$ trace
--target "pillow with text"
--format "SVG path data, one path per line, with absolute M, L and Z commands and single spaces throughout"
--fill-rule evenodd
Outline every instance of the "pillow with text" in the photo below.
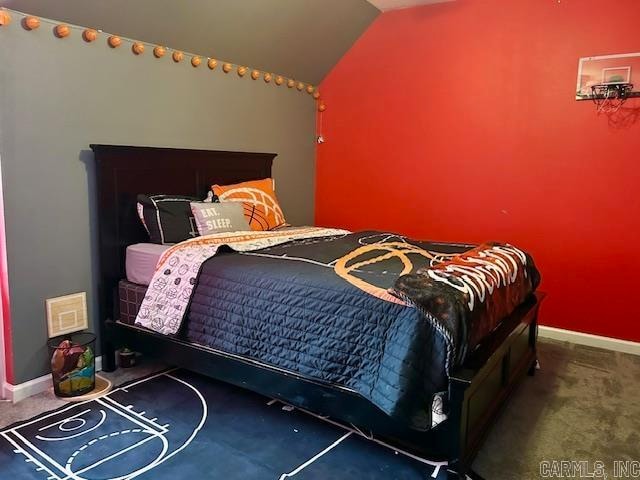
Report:
M 213 203 L 191 202 L 191 208 L 199 234 L 206 235 L 217 233 L 243 231 L 250 231 L 251 229 L 248 222 L 243 213 L 243 204 L 233 202 L 223 203 Z

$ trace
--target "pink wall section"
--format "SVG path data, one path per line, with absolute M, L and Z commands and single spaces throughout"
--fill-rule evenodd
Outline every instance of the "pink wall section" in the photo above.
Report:
M 6 243 L 2 178 L 1 167 L 0 170 L 0 303 L 0 328 L 3 330 L 0 333 L 0 339 L 3 343 L 0 346 L 0 374 L 0 382 L 6 381 L 9 383 L 14 383 L 13 364 L 13 357 L 11 337 L 11 317 L 9 293 L 8 271 L 6 249 Z M 0 384 L 0 398 L 2 398 L 4 386 Z
M 574 100 L 579 57 L 640 51 L 640 1 L 616 0 L 615 12 L 602 13 L 604 3 L 594 0 L 460 0 L 450 3 L 389 12 L 381 15 L 330 73 L 320 87 L 328 109 L 322 114 L 322 129 L 327 141 L 317 148 L 316 224 L 358 229 L 371 228 L 389 230 L 421 238 L 478 242 L 492 239 L 511 242 L 532 252 L 543 274 L 542 289 L 549 294 L 542 316 L 542 324 L 640 342 L 638 294 L 640 287 L 640 99 L 629 99 L 625 113 L 636 123 L 614 126 L 587 101 Z

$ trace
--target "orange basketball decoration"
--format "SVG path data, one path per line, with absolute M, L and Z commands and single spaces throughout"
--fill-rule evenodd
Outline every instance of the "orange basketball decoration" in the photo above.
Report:
M 318 107 L 318 111 L 323 112 L 326 110 L 326 105 L 323 103 L 321 103 Z
M 225 73 L 229 73 L 232 69 L 232 65 L 229 63 L 224 63 L 222 68 Z
M 119 47 L 122 43 L 121 37 L 114 35 L 108 37 L 108 43 L 111 48 L 115 48 Z
M 270 82 L 272 78 L 272 74 L 270 73 L 265 73 L 264 76 L 263 80 L 264 78 L 265 83 L 269 83 Z
M 316 98 L 316 100 L 320 98 L 320 94 L 319 91 L 315 90 L 317 91 L 313 92 L 313 95 L 312 95 L 315 100 Z
M 242 77 L 246 74 L 247 70 L 247 67 L 241 66 L 240 65 L 237 69 L 237 72 L 240 77 Z
M 251 77 L 253 80 L 257 80 L 260 76 L 260 71 L 258 70 L 253 70 L 251 73 Z
M 60 24 L 55 27 L 54 31 L 55 35 L 59 38 L 64 38 L 70 35 L 71 32 L 70 27 L 64 24 Z
M 191 63 L 194 68 L 199 66 L 201 63 L 201 58 L 198 56 L 193 56 L 191 59 Z
M 84 30 L 82 36 L 85 41 L 90 43 L 91 42 L 95 41 L 97 39 L 98 33 L 95 29 L 91 29 L 89 28 Z
M 218 63 L 216 59 L 210 58 L 209 58 L 207 63 L 208 67 L 208 68 L 212 70 L 216 68 L 217 64 Z
M 39 28 L 40 24 L 40 19 L 34 16 L 28 16 L 24 18 L 23 23 L 24 28 L 28 30 L 33 30 Z
M 252 230 L 270 230 L 285 223 L 285 219 L 274 191 L 273 188 L 273 181 L 270 177 L 265 179 L 249 181 L 230 185 L 212 185 L 212 191 L 218 197 L 221 202 L 229 201 L 240 202 L 243 206 L 245 217 L 247 219 Z
M 177 63 L 181 62 L 183 60 L 184 56 L 183 52 L 179 51 L 174 51 L 172 55 L 173 61 Z
M 293 79 L 289 79 L 287 82 L 287 87 L 290 88 L 294 87 L 295 85 L 295 81 Z
M 11 22 L 11 17 L 9 13 L 3 10 L 0 10 L 0 26 L 6 26 L 10 24 Z
M 284 82 L 284 78 L 280 75 L 277 75 L 275 79 L 275 84 L 279 86 L 280 85 Z
M 302 91 L 304 89 L 305 85 L 303 82 L 298 82 L 296 86 L 296 88 L 300 91 Z
M 166 54 L 166 50 L 164 47 L 160 46 L 156 46 L 153 51 L 153 53 L 156 58 L 160 58 L 164 56 Z
M 132 51 L 134 54 L 139 55 L 143 53 L 145 49 L 145 47 L 143 43 L 139 42 L 135 42 L 132 46 Z
M 313 93 L 315 89 L 313 85 L 307 85 L 306 89 L 307 93 L 312 94 L 313 94 Z

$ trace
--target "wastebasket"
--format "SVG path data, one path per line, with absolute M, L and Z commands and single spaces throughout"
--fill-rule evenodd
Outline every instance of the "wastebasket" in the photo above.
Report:
M 95 335 L 88 332 L 81 332 L 50 339 L 47 343 L 51 357 L 51 363 L 54 391 L 58 397 L 72 397 L 82 395 L 95 389 Z

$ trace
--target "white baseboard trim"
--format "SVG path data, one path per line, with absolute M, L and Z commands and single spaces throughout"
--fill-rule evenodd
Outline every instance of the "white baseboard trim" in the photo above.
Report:
M 4 387 L 6 397 L 6 400 L 16 403 L 28 397 L 45 391 L 52 388 L 52 383 L 51 374 L 47 374 L 20 384 L 15 385 L 5 382 Z M 95 360 L 96 371 L 101 371 L 102 361 L 102 357 L 98 355 Z
M 538 326 L 538 336 L 561 341 L 565 341 L 576 344 L 600 348 L 615 351 L 636 355 L 640 355 L 640 343 L 624 340 L 584 333 L 561 329 L 553 327 L 543 326 Z

